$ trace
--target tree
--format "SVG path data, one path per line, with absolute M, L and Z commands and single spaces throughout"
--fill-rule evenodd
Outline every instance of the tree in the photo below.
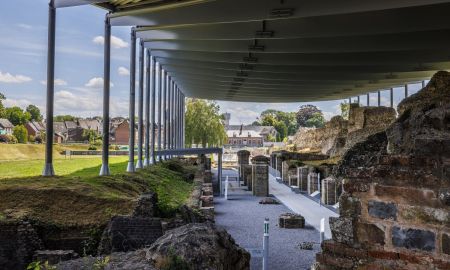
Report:
M 13 130 L 13 134 L 17 139 L 19 143 L 27 143 L 28 137 L 28 133 L 26 127 L 22 125 L 17 125 Z
M 307 122 L 315 113 L 319 113 L 322 114 L 321 110 L 316 107 L 316 106 L 309 104 L 307 105 L 305 105 L 301 106 L 296 115 L 297 122 L 298 126 L 305 127 L 307 126 Z
M 6 99 L 6 98 L 0 91 L 0 118 L 6 118 L 5 112 L 6 113 L 3 103 L 1 102 Z
M 224 126 L 223 125 L 223 118 L 219 112 L 220 107 L 216 103 L 200 99 L 188 99 L 186 103 L 186 108 L 187 106 L 185 123 L 186 127 L 186 143 L 189 147 L 193 144 L 200 144 L 204 147 L 209 146 L 222 146 L 227 138 Z
M 55 122 L 72 121 L 76 120 L 76 117 L 75 117 L 71 115 L 57 115 L 59 116 L 55 116 L 54 119 Z
M 283 141 L 287 136 L 288 129 L 285 123 L 281 121 L 276 121 L 274 127 L 277 131 L 278 132 L 278 136 L 277 141 Z
M 350 106 L 350 104 L 346 102 L 344 102 L 340 104 L 341 114 L 342 117 L 346 120 L 348 120 L 349 116 Z
M 30 104 L 26 109 L 26 110 L 29 114 L 30 112 L 31 120 L 38 121 L 42 121 L 43 117 L 41 114 L 40 110 L 37 106 Z
M 314 127 L 319 128 L 324 126 L 325 122 L 325 120 L 322 113 L 320 112 L 316 112 L 307 120 L 305 126 L 308 127 Z
M 260 118 L 260 124 L 264 126 L 273 126 L 277 130 L 278 134 L 277 141 L 281 141 L 288 136 L 296 133 L 298 127 L 296 121 L 295 112 L 286 112 L 270 109 L 269 109 L 262 112 Z
M 31 119 L 31 116 L 29 112 L 25 112 L 19 107 L 16 106 L 12 107 L 6 108 L 6 118 L 14 125 L 23 125 Z

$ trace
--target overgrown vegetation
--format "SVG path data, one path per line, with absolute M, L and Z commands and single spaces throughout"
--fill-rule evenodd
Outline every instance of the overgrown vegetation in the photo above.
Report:
M 179 207 L 188 200 L 195 185 L 186 180 L 185 173 L 193 169 L 188 167 L 183 168 L 181 172 L 168 169 L 166 164 L 158 164 L 139 171 L 133 174 L 121 173 L 125 170 L 127 161 L 122 161 L 111 166 L 111 170 L 120 172 L 108 177 L 101 177 L 97 176 L 100 168 L 100 164 L 79 170 L 64 176 L 52 177 L 43 177 L 39 176 L 19 178 L 12 178 L 0 180 L 0 213 L 7 212 L 17 218 L 25 216 L 33 219 L 65 225 L 70 224 L 86 225 L 105 224 L 112 215 L 123 214 L 130 214 L 133 210 L 136 198 L 142 193 L 152 191 L 157 193 L 158 199 L 158 206 L 161 216 L 169 217 L 175 214 Z

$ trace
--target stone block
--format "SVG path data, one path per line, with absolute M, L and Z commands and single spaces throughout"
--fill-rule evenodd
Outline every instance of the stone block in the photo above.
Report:
M 243 179 L 244 185 L 246 185 L 251 192 L 252 188 L 252 165 L 242 165 L 243 175 Z
M 435 192 L 433 190 L 408 187 L 387 186 L 383 185 L 375 185 L 375 195 L 381 198 L 388 198 L 396 200 L 406 204 L 426 206 L 439 206 L 440 204 Z
M 269 196 L 269 169 L 268 165 L 262 164 L 255 164 L 254 166 L 253 164 L 252 179 L 252 192 L 254 196 L 263 197 L 265 197 Z
M 368 212 L 370 216 L 382 219 L 390 219 L 397 220 L 397 205 L 394 203 L 387 203 L 379 201 L 374 201 L 372 200 L 368 202 Z
M 316 173 L 309 173 L 308 178 L 307 190 L 308 194 L 312 194 L 313 192 L 318 191 L 319 187 L 318 188 L 319 179 L 319 175 Z
M 337 180 L 333 177 L 328 177 L 322 181 L 321 188 L 321 202 L 324 204 L 329 205 L 333 205 L 337 203 L 339 194 L 339 189 Z
M 63 261 L 66 261 L 78 258 L 79 256 L 77 253 L 72 250 L 37 250 L 34 255 L 33 257 L 33 261 L 40 261 L 38 262 L 44 263 L 48 261 L 49 264 L 56 264 Z
M 340 215 L 343 217 L 351 218 L 351 217 L 355 218 L 361 214 L 361 202 L 359 198 L 357 197 L 352 196 L 348 193 L 344 192 L 340 197 L 339 199 L 339 203 L 340 209 L 339 207 Z
M 279 204 L 278 200 L 275 199 L 270 197 L 266 197 L 268 198 L 264 198 L 259 201 L 259 204 Z
M 213 196 L 211 195 L 209 196 L 202 196 L 200 197 L 201 203 L 201 207 L 213 207 L 214 205 Z
M 133 212 L 133 216 L 140 217 L 153 217 L 155 214 L 157 210 L 157 194 L 152 192 L 150 193 L 142 194 L 138 199 L 137 204 Z
M 290 213 L 286 213 L 279 216 L 279 227 L 282 228 L 290 229 L 297 228 L 304 228 L 305 224 L 305 220 L 303 216 L 296 214 Z
M 104 230 L 99 248 L 99 254 L 109 254 L 113 252 L 123 252 L 130 251 L 145 247 L 150 245 L 163 235 L 161 220 L 157 218 L 139 217 L 121 216 L 117 216 L 112 218 L 108 225 Z
M 449 255 L 450 255 L 450 236 L 449 234 L 443 233 L 442 235 L 441 244 L 441 248 L 443 253 Z
M 384 245 L 385 243 L 385 233 L 384 228 L 380 225 L 375 224 L 358 222 L 356 226 L 356 229 L 358 242 L 362 243 L 366 243 L 368 245 L 377 244 Z
M 337 242 L 340 243 L 348 244 L 349 245 L 353 245 L 355 239 L 353 227 L 353 220 L 350 218 L 339 217 L 339 218 L 334 217 L 330 217 L 329 220 L 330 228 L 332 235 L 332 239 Z
M 435 251 L 435 239 L 436 237 L 434 232 L 424 230 L 407 228 L 402 228 L 395 226 L 392 230 L 392 242 L 395 247 L 401 247 L 409 249 L 417 249 L 427 251 Z

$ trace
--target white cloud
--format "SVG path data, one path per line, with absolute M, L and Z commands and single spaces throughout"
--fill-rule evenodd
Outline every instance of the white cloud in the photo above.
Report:
M 21 23 L 21 24 L 16 25 L 21 28 L 29 30 L 33 28 L 32 27 L 31 25 Z
M 61 79 L 55 79 L 54 82 L 55 85 L 58 86 L 66 86 L 67 84 L 67 82 Z M 47 81 L 45 80 L 43 80 L 39 82 L 43 85 L 47 85 Z
M 13 75 L 7 72 L 8 73 L 2 73 L 0 70 L 0 82 L 9 83 L 23 83 L 27 82 L 32 81 L 32 78 L 22 75 Z
M 103 88 L 103 84 L 104 84 L 103 78 L 99 77 L 95 77 L 91 79 L 85 84 L 86 87 L 98 89 Z M 110 81 L 110 86 L 112 87 L 115 85 L 111 82 Z
M 55 107 L 59 114 L 70 114 L 85 117 L 101 115 L 103 106 L 102 101 L 102 96 L 101 92 L 92 91 L 88 91 L 88 89 L 79 89 L 77 90 L 73 89 L 65 90 L 59 91 L 55 93 Z M 110 102 L 111 116 L 126 116 L 128 112 L 128 101 L 122 98 L 112 97 Z
M 124 41 L 124 40 L 120 38 L 115 36 L 111 36 L 111 46 L 116 49 L 119 49 L 128 47 L 128 43 Z M 104 37 L 102 36 L 97 36 L 92 40 L 94 44 L 103 45 L 104 45 Z
M 32 104 L 32 102 L 26 99 L 12 99 L 8 98 L 2 102 L 5 107 L 12 107 L 17 106 L 23 108 L 27 107 L 28 105 Z
M 124 67 L 119 67 L 118 70 L 118 74 L 122 76 L 129 76 L 130 74 L 130 73 L 128 69 Z

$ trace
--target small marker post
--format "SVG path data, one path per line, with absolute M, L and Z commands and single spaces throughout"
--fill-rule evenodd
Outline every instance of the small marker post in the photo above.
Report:
M 228 200 L 228 188 L 229 178 L 230 177 L 226 176 L 225 185 L 225 199 Z
M 268 270 L 269 269 L 268 266 L 269 248 L 269 218 L 265 218 L 264 225 L 263 247 L 263 265 L 262 269 L 264 270 Z
M 325 230 L 325 218 L 322 218 L 320 222 L 320 242 L 321 244 L 324 240 L 325 234 L 324 236 Z

